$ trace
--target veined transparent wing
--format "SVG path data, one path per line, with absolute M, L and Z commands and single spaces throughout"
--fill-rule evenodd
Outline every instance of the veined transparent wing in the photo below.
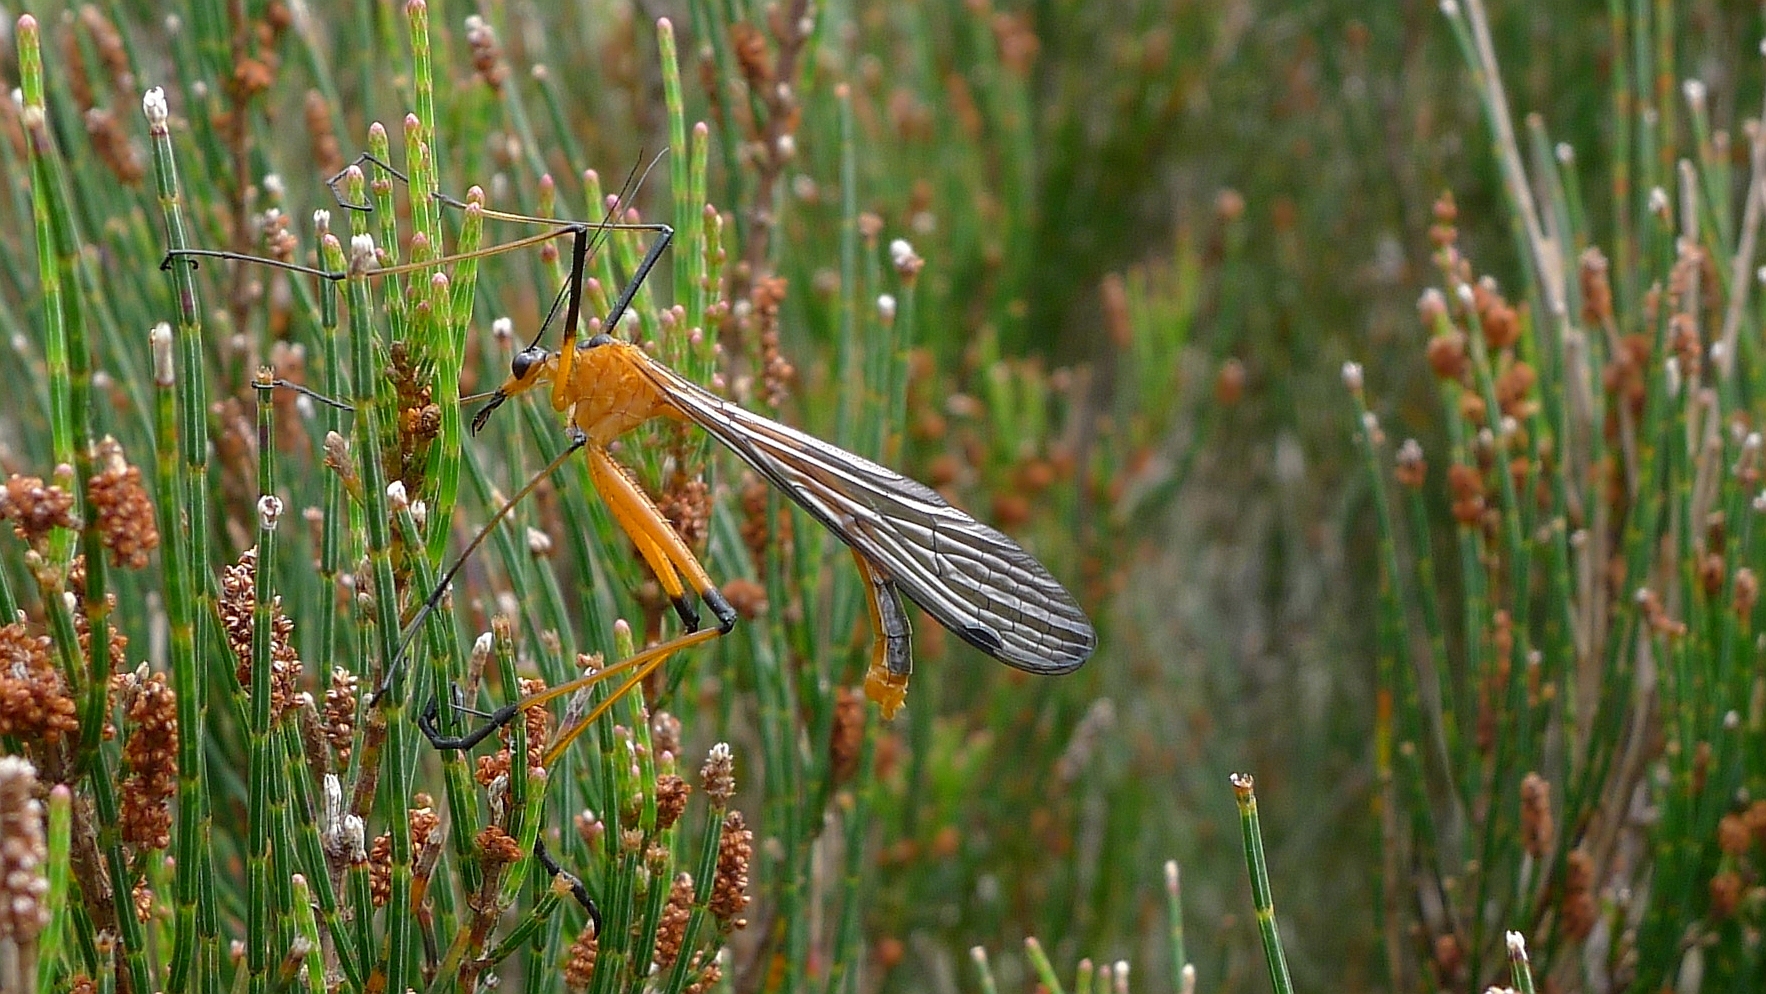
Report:
M 726 401 L 659 364 L 645 362 L 646 373 L 684 415 L 710 433 L 827 528 L 885 572 L 908 597 L 948 630 L 1008 665 L 1036 674 L 1059 674 L 1075 670 L 1092 654 L 1097 640 L 1092 625 L 1071 594 L 1035 559 L 1010 538 L 952 506 L 929 487 L 855 454 Z

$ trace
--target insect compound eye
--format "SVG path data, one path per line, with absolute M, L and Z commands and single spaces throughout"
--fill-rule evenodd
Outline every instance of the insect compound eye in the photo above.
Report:
M 511 373 L 513 378 L 517 380 L 525 379 L 536 363 L 542 361 L 544 355 L 537 349 L 524 349 L 513 356 L 511 363 Z

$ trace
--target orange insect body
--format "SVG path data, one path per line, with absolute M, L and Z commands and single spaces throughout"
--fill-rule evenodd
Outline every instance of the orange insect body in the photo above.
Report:
M 649 359 L 637 345 L 615 339 L 587 349 L 575 349 L 567 383 L 558 377 L 563 353 L 550 356 L 535 378 L 554 381 L 553 406 L 560 411 L 570 409 L 570 421 L 588 436 L 589 444 L 603 447 L 644 422 L 660 415 L 684 421 L 685 416 L 666 399 L 642 369 Z
M 1082 609 L 1046 569 L 1008 537 L 950 506 L 935 492 L 883 466 L 727 402 L 658 363 L 637 346 L 600 333 L 579 347 L 567 329 L 562 349 L 554 352 L 532 345 L 512 360 L 511 375 L 479 418 L 508 397 L 551 382 L 551 406 L 569 414 L 570 427 L 585 449 L 591 480 L 676 607 L 689 631 L 669 651 L 717 636 L 697 630 L 697 616 L 686 597 L 689 586 L 719 618 L 721 633 L 734 624 L 735 614 L 685 543 L 657 512 L 651 500 L 607 451 L 612 441 L 648 419 L 661 416 L 694 423 L 707 431 L 849 546 L 865 582 L 875 642 L 864 686 L 887 718 L 902 706 L 911 667 L 911 627 L 897 594 L 905 594 L 948 629 L 995 658 L 1031 673 L 1064 673 L 1080 665 L 1095 646 L 1095 634 Z
M 601 335 L 590 346 L 545 353 L 545 359 L 530 361 L 497 392 L 507 397 L 550 382 L 552 407 L 569 413 L 569 423 L 585 435 L 591 474 L 599 490 L 624 490 L 617 485 L 603 486 L 607 468 L 616 468 L 627 483 L 630 477 L 605 452 L 611 442 L 655 416 L 690 422 L 695 420 L 670 400 L 656 381 L 657 368 L 640 346 Z M 643 514 L 624 513 L 634 504 L 651 507 L 647 496 L 633 484 L 622 502 L 619 492 L 609 494 L 609 506 L 672 597 L 678 601 L 685 590 L 670 574 L 677 567 L 704 591 L 710 580 L 694 576 L 699 566 L 691 556 L 670 555 L 678 539 L 673 534 L 651 535 Z M 884 652 L 877 651 L 864 679 L 867 697 L 877 703 L 885 717 L 893 717 L 905 701 L 908 680 L 899 660 L 893 664 Z M 870 604 L 873 625 L 880 633 L 890 629 L 874 594 Z M 859 556 L 860 569 L 870 576 L 866 561 Z
M 573 267 L 560 346 L 555 352 L 535 342 L 512 357 L 510 376 L 472 420 L 475 432 L 505 399 L 551 382 L 551 406 L 567 414 L 571 435 L 585 453 L 592 485 L 656 577 L 686 627 L 686 634 L 641 655 L 653 669 L 671 654 L 732 630 L 738 615 L 646 493 L 607 451 L 612 441 L 651 418 L 663 416 L 699 425 L 848 546 L 863 577 L 875 638 L 866 692 L 888 718 L 902 705 L 911 668 L 911 625 L 900 600 L 904 596 L 961 639 L 1008 665 L 1033 673 L 1059 675 L 1081 666 L 1096 646 L 1095 630 L 1072 594 L 1012 539 L 952 506 L 935 491 L 873 461 L 732 404 L 657 362 L 637 346 L 602 332 L 578 344 L 582 275 L 591 228 L 573 225 Z M 602 326 L 614 328 L 672 233 L 666 227 Z M 701 631 L 689 589 L 717 616 L 717 631 Z

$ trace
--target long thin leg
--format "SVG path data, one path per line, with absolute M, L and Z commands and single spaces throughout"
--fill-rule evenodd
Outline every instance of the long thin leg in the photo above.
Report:
M 334 399 L 301 384 L 277 377 L 270 381 L 271 387 L 288 389 L 316 401 L 339 410 L 353 413 L 354 407 L 348 403 Z
M 722 633 L 713 628 L 687 634 L 639 653 L 620 665 L 641 660 L 631 671 L 629 676 L 606 698 L 589 711 L 581 720 L 560 731 L 542 757 L 542 765 L 549 768 L 580 735 L 587 730 L 619 700 L 635 689 L 657 669 L 676 653 L 699 644 L 719 638 Z M 588 675 L 597 678 L 600 673 Z
M 211 258 L 264 265 L 335 282 L 342 280 L 349 274 L 312 267 L 277 259 L 223 250 L 185 248 L 169 250 L 160 263 L 161 271 L 169 271 L 177 259 L 190 259 L 192 267 L 196 266 L 196 259 Z
M 434 747 L 441 750 L 470 750 L 526 710 L 537 707 L 605 681 L 624 677 L 619 687 L 587 716 L 557 736 L 541 763 L 547 767 L 577 735 L 603 714 L 608 706 L 635 687 L 651 672 L 676 653 L 719 636 L 719 631 L 709 629 L 679 637 L 666 643 L 645 649 L 618 663 L 527 696 L 493 711 L 480 726 L 458 737 L 443 736 L 435 725 L 439 714 L 439 702 L 432 700 L 417 720 L 419 728 Z
M 567 285 L 568 303 L 558 357 L 558 366 L 553 377 L 551 398 L 554 409 L 561 411 L 569 407 L 577 386 L 573 381 L 573 371 L 582 299 L 582 288 L 589 240 L 587 228 L 579 228 L 574 232 L 570 273 Z M 544 323 L 535 335 L 535 344 L 543 336 L 545 328 Z
M 597 446 L 588 455 L 591 482 L 620 528 L 630 539 L 662 587 L 689 633 L 698 629 L 699 618 L 689 599 L 679 572 L 667 553 L 654 539 L 645 525 L 647 518 L 658 514 L 640 489 L 629 480 L 621 466 Z M 618 476 L 618 481 L 604 480 L 606 475 Z M 635 500 L 633 494 L 643 498 L 642 502 Z
M 442 734 L 437 725 L 439 718 L 439 698 L 432 698 L 429 704 L 417 717 L 416 724 L 435 749 L 442 750 L 469 750 L 507 724 L 524 709 L 524 701 L 512 702 L 490 713 L 485 723 L 461 736 L 447 736 Z
M 586 887 L 579 878 L 565 870 L 550 855 L 542 839 L 536 838 L 533 851 L 534 857 L 551 877 L 563 877 L 567 882 L 575 899 L 584 907 L 595 927 L 595 934 L 598 938 L 602 934 L 603 920 L 597 904 L 589 894 Z
M 652 230 L 656 231 L 657 237 L 615 301 L 603 323 L 603 328 L 610 330 L 616 328 L 637 292 L 672 241 L 674 231 L 669 225 L 657 224 Z
M 738 616 L 684 542 L 643 491 L 626 474 L 605 450 L 597 446 L 588 449 L 591 477 L 597 490 L 612 507 L 617 502 L 626 507 L 630 522 L 620 522 L 630 535 L 634 525 L 656 545 L 692 586 L 718 619 L 720 635 L 732 629 Z

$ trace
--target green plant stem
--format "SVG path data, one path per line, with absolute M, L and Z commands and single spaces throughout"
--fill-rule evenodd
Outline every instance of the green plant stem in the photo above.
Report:
M 1065 994 L 1065 990 L 1060 981 L 1039 940 L 1032 936 L 1025 939 L 1026 955 L 1042 987 L 1046 988 L 1051 994 Z
M 845 863 L 842 874 L 834 950 L 829 971 L 827 989 L 828 994 L 856 994 L 860 975 L 859 961 L 864 949 L 861 931 L 863 885 L 865 881 L 865 830 L 869 825 L 875 763 L 875 744 L 879 731 L 875 710 L 867 707 L 865 735 L 855 776 L 857 781 L 836 803 L 844 829 Z
M 180 729 L 201 729 L 202 676 L 198 669 L 183 517 L 180 513 L 181 467 L 178 454 L 175 366 L 170 325 L 157 325 L 150 334 L 156 390 L 156 515 L 161 538 L 171 669 Z M 178 828 L 175 852 L 176 870 L 173 954 L 168 979 L 168 991 L 183 991 L 196 961 L 198 933 L 197 910 L 202 855 L 209 828 L 203 807 L 208 788 L 200 735 L 181 734 L 178 742 Z
M 70 905 L 72 812 L 73 792 L 63 785 L 50 789 L 46 811 L 47 823 L 45 877 L 47 886 L 42 899 L 48 924 L 37 939 L 35 989 L 40 991 L 54 989 L 56 978 L 66 976 L 72 965 L 66 961 L 70 939 L 76 932 Z
M 985 947 L 975 946 L 970 949 L 971 958 L 976 966 L 982 994 L 997 994 L 997 987 L 989 963 Z
M 1179 864 L 1174 859 L 1164 865 L 1169 925 L 1169 939 L 1171 951 L 1171 989 L 1175 992 L 1183 991 L 1185 986 L 1183 979 L 1190 965 L 1185 944 Z
M 179 315 L 171 334 L 176 363 L 169 376 L 155 377 L 173 385 L 176 403 L 175 439 L 182 464 L 170 477 L 179 484 L 173 507 L 184 509 L 185 522 L 175 531 L 189 537 L 184 582 L 193 634 L 187 684 L 179 691 L 181 728 L 204 728 L 207 720 L 207 678 L 199 671 L 202 654 L 221 661 L 232 657 L 218 626 L 212 565 L 207 472 L 206 370 L 203 362 L 200 306 L 193 276 L 194 262 L 173 264 L 168 270 Z M 186 862 L 180 861 L 180 905 L 196 904 L 196 950 L 183 960 L 174 955 L 168 990 L 189 990 L 188 979 L 199 962 L 209 971 L 198 979 L 206 990 L 216 989 L 221 955 L 218 916 L 212 885 L 215 866 L 211 844 L 212 808 L 206 778 L 206 756 L 191 735 L 194 764 L 180 764 L 180 771 L 193 770 L 187 785 L 196 793 L 180 797 L 190 808 L 198 829 Z M 144 100 L 155 181 L 169 252 L 190 248 L 164 93 L 153 89 Z M 179 817 L 187 817 L 182 802 Z
M 305 961 L 308 994 L 326 994 L 327 989 L 317 924 L 309 903 L 311 892 L 304 877 L 296 874 L 292 880 L 293 898 L 292 911 L 297 932 L 306 943 L 308 950 Z
M 283 767 L 272 740 L 274 678 L 276 531 L 282 511 L 280 500 L 274 496 L 272 404 L 262 395 L 258 407 L 258 440 L 261 447 L 258 474 L 258 521 L 252 613 L 249 750 L 250 801 L 247 819 L 248 857 L 247 929 L 246 960 L 251 994 L 264 994 L 271 986 L 270 970 L 275 961 L 271 927 L 279 921 L 285 908 L 273 907 L 272 835 L 283 826 L 273 807 L 278 790 L 275 780 Z M 261 395 L 269 394 L 268 382 L 260 379 Z
M 379 385 L 383 383 L 373 337 L 374 322 L 367 277 L 373 261 L 373 243 L 364 230 L 353 233 L 345 286 L 350 320 L 351 381 L 355 389 L 353 445 L 363 482 L 368 558 L 373 581 L 374 645 L 377 661 L 375 685 L 384 679 L 388 688 L 380 702 L 386 730 L 383 777 L 390 782 L 393 818 L 391 837 L 392 872 L 386 932 L 386 955 L 383 965 L 388 990 L 404 990 L 411 953 L 411 840 L 403 822 L 410 807 L 411 751 L 406 744 L 408 695 L 405 668 L 395 665 L 401 629 L 391 556 L 390 517 L 386 501 L 386 477 L 383 467 Z M 346 180 L 347 194 L 358 203 L 365 192 L 365 179 L 357 169 Z M 335 259 L 327 264 L 337 266 L 343 260 Z
M 1261 836 L 1253 780 L 1248 774 L 1233 775 L 1232 783 L 1240 818 L 1242 838 L 1250 879 L 1254 906 L 1260 937 L 1275 994 L 1292 994 L 1293 989 L 1276 922 L 1273 898 Z

